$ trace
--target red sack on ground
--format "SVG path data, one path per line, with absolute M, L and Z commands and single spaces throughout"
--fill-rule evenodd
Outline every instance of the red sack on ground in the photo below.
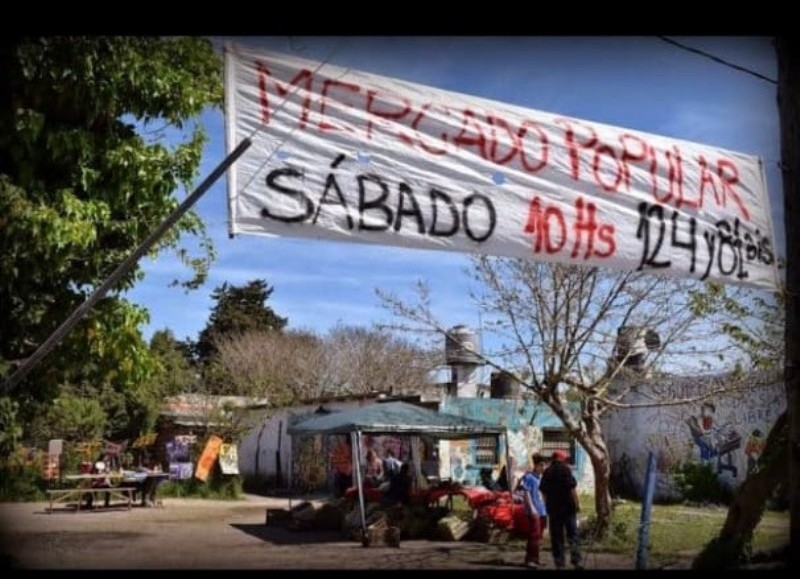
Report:
M 492 504 L 481 508 L 480 512 L 489 518 L 494 525 L 508 529 L 512 528 L 514 523 L 513 516 L 513 504 Z

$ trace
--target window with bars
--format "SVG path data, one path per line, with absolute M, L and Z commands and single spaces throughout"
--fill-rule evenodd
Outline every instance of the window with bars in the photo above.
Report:
M 496 437 L 481 437 L 476 439 L 475 448 L 475 455 L 476 465 L 494 466 L 497 462 L 497 441 Z
M 555 450 L 561 450 L 567 453 L 568 457 L 568 464 L 575 464 L 575 453 L 576 445 L 574 440 L 566 429 L 560 428 L 542 428 L 542 446 L 540 453 L 544 456 L 549 458 Z

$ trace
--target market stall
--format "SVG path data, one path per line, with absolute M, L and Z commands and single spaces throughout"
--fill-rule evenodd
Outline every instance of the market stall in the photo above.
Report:
M 311 417 L 288 428 L 287 432 L 292 436 L 319 435 L 349 435 L 352 452 L 354 480 L 358 495 L 363 538 L 367 536 L 365 509 L 365 496 L 361 476 L 362 438 L 364 434 L 377 435 L 393 435 L 426 436 L 437 439 L 455 440 L 491 436 L 499 437 L 507 435 L 505 426 L 435 411 L 405 402 L 396 401 L 375 404 L 351 410 Z

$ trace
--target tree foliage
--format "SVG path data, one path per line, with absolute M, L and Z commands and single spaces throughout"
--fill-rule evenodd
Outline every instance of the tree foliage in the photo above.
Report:
M 196 346 L 198 358 L 205 363 L 216 353 L 216 343 L 221 339 L 235 335 L 261 331 L 282 331 L 288 322 L 287 318 L 279 316 L 266 304 L 274 290 L 264 279 L 258 279 L 249 282 L 243 286 L 235 286 L 226 282 L 214 289 L 211 295 L 212 300 L 216 302 L 212 309 L 207 325 L 200 333 Z
M 183 342 L 176 340 L 171 330 L 165 329 L 154 332 L 150 342 L 150 351 L 158 364 L 156 379 L 161 385 L 159 396 L 171 396 L 195 390 L 197 380 L 196 369 L 190 356 L 190 346 Z
M 435 356 L 383 330 L 339 325 L 322 337 L 303 331 L 277 333 L 272 331 L 249 332 L 231 335 L 216 342 L 217 356 L 214 363 L 230 389 L 227 393 L 266 399 L 270 407 L 276 408 L 299 402 L 320 401 L 337 396 L 377 393 L 400 394 L 419 391 L 430 384 L 430 372 L 438 360 Z
M 429 350 L 402 338 L 385 329 L 367 328 L 340 324 L 331 329 L 324 338 L 325 359 L 330 376 L 324 390 L 330 394 L 364 394 L 378 392 L 390 395 L 417 394 L 431 383 L 430 373 L 441 364 L 441 349 Z
M 216 355 L 211 363 L 211 372 L 220 377 L 224 388 L 213 393 L 266 399 L 270 407 L 277 408 L 282 407 L 302 398 L 313 386 L 324 362 L 321 358 L 318 340 L 314 335 L 302 332 L 279 332 L 261 330 L 230 334 L 219 338 L 215 342 Z
M 0 398 L 0 456 L 9 456 L 17 446 L 19 440 L 23 434 L 23 430 L 18 418 L 19 404 L 14 400 L 9 397 L 4 396 Z
M 179 203 L 176 191 L 190 186 L 198 171 L 205 136 L 202 127 L 192 121 L 207 107 L 222 104 L 221 61 L 208 40 L 199 38 L 115 37 L 50 37 L 25 39 L 0 46 L 0 78 L 8 90 L 0 90 L 0 243 L 4 250 L 0 256 L 0 377 L 8 374 L 28 357 L 90 294 Z M 29 425 L 40 423 L 41 413 L 65 385 L 74 389 L 77 396 L 107 393 L 100 400 L 111 420 L 121 419 L 134 390 L 154 372 L 154 365 L 139 330 L 147 312 L 121 298 L 118 292 L 131 288 L 142 274 L 137 266 L 80 322 L 14 392 Z M 170 248 L 179 249 L 186 234 L 199 236 L 206 255 L 195 259 L 180 250 L 179 254 L 195 273 L 184 285 L 190 288 L 202 282 L 213 252 L 198 216 L 188 213 L 160 242 L 154 253 Z M 147 137 L 154 127 L 169 131 L 169 139 Z
M 152 364 L 152 372 L 138 383 L 138 387 L 131 389 L 125 401 L 125 430 L 117 432 L 120 438 L 133 438 L 139 433 L 152 431 L 155 426 L 165 398 L 197 390 L 197 373 L 192 361 L 187 355 L 186 345 L 176 340 L 170 330 L 160 330 L 153 334 L 149 347 L 149 353 Z
M 104 437 L 107 421 L 107 416 L 99 400 L 95 398 L 90 398 L 66 392 L 55 399 L 48 412 L 47 418 L 51 426 L 51 437 L 75 442 L 99 440 Z

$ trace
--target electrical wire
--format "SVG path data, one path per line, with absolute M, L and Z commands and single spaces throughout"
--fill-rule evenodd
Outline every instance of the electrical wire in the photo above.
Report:
M 713 61 L 741 72 L 744 72 L 767 82 L 777 85 L 777 81 L 747 68 L 739 65 L 734 64 L 723 59 L 703 51 L 686 45 L 664 36 L 658 36 L 657 38 L 667 43 L 675 46 L 692 53 L 697 54 L 710 59 Z

